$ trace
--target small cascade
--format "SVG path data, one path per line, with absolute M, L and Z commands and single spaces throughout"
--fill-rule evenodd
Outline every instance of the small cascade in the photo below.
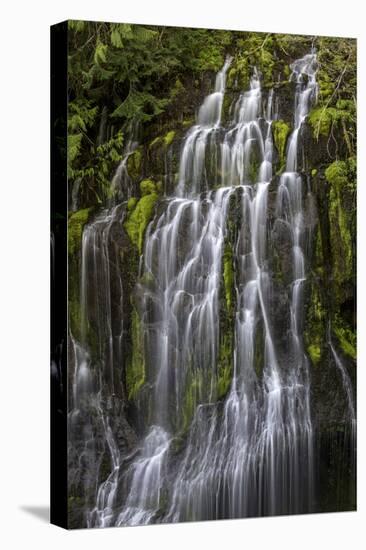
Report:
M 131 475 L 132 482 L 131 483 L 128 497 L 124 509 L 119 515 L 116 522 L 116 526 L 149 524 L 159 512 L 163 495 L 163 489 L 167 474 L 167 462 L 169 446 L 170 442 L 167 433 L 161 428 L 157 426 L 153 426 L 145 439 L 139 458 L 133 463 L 126 476 Z
M 132 181 L 129 174 L 127 166 L 129 157 L 134 153 L 138 146 L 138 142 L 131 138 L 128 141 L 119 164 L 116 171 L 111 183 L 111 194 L 116 201 L 120 201 L 128 199 L 132 196 Z
M 87 520 L 88 528 L 97 523 L 100 527 L 109 527 L 112 523 L 114 516 L 114 509 L 118 487 L 121 459 L 120 452 L 109 423 L 109 419 L 104 417 L 101 407 L 99 413 L 101 419 L 106 440 L 112 464 L 112 470 L 106 480 L 101 483 L 97 491 L 96 504 L 95 508 L 88 514 Z
M 117 488 L 120 460 L 120 451 L 110 425 L 110 414 L 114 415 L 113 402 L 115 395 L 124 396 L 121 381 L 115 375 L 123 365 L 123 337 L 124 333 L 123 308 L 122 264 L 119 252 L 119 239 L 123 236 L 124 207 L 119 205 L 109 210 L 102 211 L 93 222 L 85 226 L 82 239 L 80 290 L 80 323 L 78 339 L 70 333 L 70 344 L 71 364 L 75 365 L 72 379 L 72 390 L 69 395 L 69 457 L 78 452 L 79 463 L 86 465 L 85 469 L 88 473 L 82 481 L 86 495 L 96 495 L 96 505 L 87 515 L 88 526 L 98 521 L 99 525 L 108 526 L 112 518 L 112 511 Z M 111 472 L 107 479 L 101 483 L 100 477 L 100 457 L 107 453 L 112 466 Z M 84 446 L 80 446 L 80 441 L 84 441 Z
M 298 140 L 302 125 L 305 120 L 310 108 L 311 102 L 315 100 L 317 96 L 317 91 L 318 87 L 316 81 L 317 61 L 315 53 L 306 55 L 300 59 L 295 61 L 290 67 L 292 70 L 292 78 L 296 83 L 296 87 L 294 111 L 294 130 L 290 136 L 287 153 L 286 171 L 292 173 L 297 172 L 298 156 Z
M 349 464 L 350 474 L 354 480 L 356 477 L 356 460 L 357 438 L 356 408 L 353 393 L 353 386 L 347 370 L 341 358 L 337 352 L 332 341 L 331 334 L 331 328 L 329 325 L 328 334 L 328 343 L 334 362 L 336 368 L 340 375 L 344 392 L 346 397 L 347 405 L 347 409 L 345 415 L 345 426 L 341 446 L 341 452 L 343 452 L 343 457 L 341 453 L 341 460 L 343 460 Z M 355 488 L 351 485 L 349 489 L 352 501 L 355 497 L 354 492 Z
M 206 97 L 198 113 L 198 123 L 190 129 L 185 139 L 180 161 L 179 182 L 177 189 L 177 196 L 184 196 L 188 190 L 193 196 L 206 188 L 204 183 L 206 179 L 205 172 L 205 163 L 207 147 L 210 151 L 216 147 L 216 139 L 221 121 L 222 108 L 225 90 L 226 80 L 226 74 L 232 60 L 229 56 L 223 67 L 216 77 L 215 90 L 213 93 Z
M 347 399 L 348 410 L 347 419 L 349 423 L 350 428 L 351 448 L 352 453 L 351 462 L 355 469 L 356 458 L 355 454 L 356 450 L 356 411 L 353 394 L 353 388 L 351 380 L 349 375 L 340 357 L 337 353 L 332 342 L 331 338 L 329 338 L 329 346 L 334 359 L 335 364 L 337 368 L 341 375 L 342 383 Z
M 335 349 L 331 341 L 329 341 L 329 346 L 331 350 L 332 354 L 334 358 L 335 364 L 341 375 L 342 379 L 343 386 L 347 397 L 348 409 L 348 414 L 349 420 L 353 426 L 356 422 L 356 417 L 354 401 L 353 396 L 353 390 L 351 381 L 347 371 Z

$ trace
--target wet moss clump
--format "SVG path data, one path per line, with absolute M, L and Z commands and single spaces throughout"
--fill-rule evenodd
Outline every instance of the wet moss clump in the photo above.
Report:
M 316 281 L 312 281 L 312 290 L 306 318 L 306 325 L 304 333 L 304 339 L 307 353 L 311 361 L 313 366 L 317 366 L 320 362 L 322 355 L 326 338 L 326 329 L 327 317 L 320 288 Z
M 140 185 L 143 196 L 138 201 L 133 204 L 130 204 L 131 209 L 129 212 L 127 220 L 124 225 L 124 227 L 132 243 L 137 247 L 140 254 L 142 253 L 144 236 L 147 225 L 151 221 L 154 211 L 156 203 L 158 199 L 158 195 L 155 184 L 150 180 L 144 180 Z
M 135 399 L 139 391 L 145 382 L 145 363 L 143 345 L 143 331 L 140 319 L 136 309 L 133 308 L 131 315 L 131 336 L 132 354 L 130 359 L 127 363 L 126 372 L 126 382 L 128 398 L 130 400 Z
M 284 166 L 285 162 L 286 145 L 288 136 L 290 132 L 290 127 L 287 123 L 282 120 L 276 120 L 278 121 L 273 121 L 272 125 L 273 135 L 274 142 L 278 152 L 281 167 Z
M 139 200 L 135 197 L 132 197 L 128 200 L 127 205 L 127 209 L 129 212 L 133 210 L 135 207 L 138 201 Z
M 336 318 L 334 329 L 334 334 L 336 335 L 339 345 L 343 352 L 350 357 L 355 360 L 357 355 L 356 337 L 356 333 L 349 328 L 340 318 Z
M 321 347 L 319 343 L 312 343 L 307 347 L 307 351 L 310 358 L 313 364 L 316 365 L 318 364 L 321 358 Z
M 136 149 L 128 158 L 127 163 L 127 168 L 129 176 L 134 180 L 138 180 L 141 176 L 142 162 L 142 154 L 140 149 Z
M 161 143 L 162 139 L 161 136 L 158 136 L 156 137 L 151 141 L 149 145 L 149 149 L 153 148 L 154 147 L 158 144 Z
M 246 90 L 248 87 L 250 79 L 250 68 L 248 62 L 247 56 L 237 56 L 233 61 L 227 75 L 227 88 L 237 90 Z
M 309 114 L 308 121 L 312 129 L 313 135 L 316 139 L 320 135 L 325 136 L 325 137 L 329 135 L 330 130 L 333 120 L 333 110 L 320 107 L 316 107 L 311 110 Z
M 232 335 L 229 331 L 228 333 L 223 335 L 222 341 L 220 346 L 218 362 L 217 377 L 217 399 L 219 400 L 224 398 L 229 391 L 232 379 L 233 369 L 233 354 Z
M 93 212 L 94 208 L 90 207 L 78 211 L 74 213 L 69 217 L 68 224 L 68 250 L 69 256 L 73 257 L 77 254 L 81 247 L 81 241 L 84 225 L 88 222 L 92 212 Z
M 154 193 L 157 191 L 157 186 L 153 180 L 149 179 L 146 179 L 141 181 L 140 185 L 140 189 L 142 196 L 143 196 Z
M 223 274 L 225 290 L 225 295 L 226 303 L 228 310 L 231 310 L 233 306 L 233 300 L 234 280 L 233 257 L 232 250 L 230 245 L 226 245 L 224 250 L 223 261 Z
M 193 416 L 198 404 L 200 403 L 202 395 L 203 382 L 203 378 L 202 373 L 199 369 L 193 372 L 190 370 L 187 376 L 184 395 L 183 402 L 183 428 L 182 426 L 183 433 L 187 431 L 191 423 Z
M 174 139 L 176 133 L 174 130 L 170 130 L 163 138 L 165 147 L 167 148 L 170 146 Z
M 344 288 L 353 280 L 354 268 L 354 243 L 353 236 L 355 233 L 353 209 L 354 210 L 353 196 L 355 184 L 355 177 L 353 173 L 351 162 L 341 161 L 335 161 L 326 168 L 325 172 L 325 176 L 330 185 L 329 192 L 329 216 L 331 236 L 331 240 L 333 248 L 334 268 L 333 274 L 336 285 L 336 291 L 340 300 L 343 301 Z

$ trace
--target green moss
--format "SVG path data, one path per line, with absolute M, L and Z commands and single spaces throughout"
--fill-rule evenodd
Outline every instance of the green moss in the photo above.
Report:
M 128 158 L 127 163 L 127 168 L 129 176 L 134 180 L 138 180 L 141 176 L 142 160 L 142 154 L 140 149 L 136 149 Z
M 310 301 L 307 312 L 306 325 L 304 333 L 304 339 L 307 352 L 314 366 L 318 364 L 321 358 L 324 344 L 327 318 L 326 312 L 322 301 L 322 297 L 320 287 L 313 280 Z
M 275 64 L 272 52 L 270 51 L 272 40 L 270 37 L 267 41 L 267 47 L 270 49 L 262 48 L 260 49 L 259 58 L 259 63 L 263 78 L 264 82 L 263 83 L 265 87 L 271 87 L 273 84 L 273 72 Z
M 336 107 L 317 106 L 312 109 L 309 114 L 308 121 L 312 129 L 314 137 L 318 138 L 319 134 L 326 137 L 328 136 L 333 125 L 338 125 L 343 129 L 345 140 L 349 139 L 349 137 L 345 126 L 352 123 L 353 117 L 352 106 L 350 109 L 349 103 L 337 102 Z M 352 149 L 351 145 L 349 144 L 351 149 Z
M 232 250 L 230 245 L 226 245 L 224 250 L 223 261 L 223 274 L 225 290 L 225 295 L 227 307 L 230 311 L 233 305 L 233 301 L 232 296 L 233 296 L 234 280 L 233 259 Z
M 347 177 L 347 165 L 345 161 L 335 161 L 329 165 L 325 171 L 326 180 L 333 185 L 337 185 L 338 190 L 341 185 L 347 185 L 348 180 Z
M 134 209 L 130 212 L 127 220 L 124 225 L 132 243 L 138 248 L 140 255 L 142 252 L 144 235 L 146 228 L 152 217 L 155 205 L 158 198 L 157 193 L 152 193 L 142 197 L 137 203 Z
M 311 170 L 311 176 L 314 177 L 317 175 L 317 168 L 316 170 L 315 168 Z
M 156 186 L 155 182 L 150 179 L 145 179 L 140 182 L 140 188 L 142 196 L 148 195 L 149 194 L 156 193 Z
M 135 207 L 138 201 L 139 200 L 135 197 L 131 197 L 128 201 L 127 205 L 127 209 L 128 211 L 132 211 Z
M 182 428 L 184 433 L 190 425 L 195 411 L 197 406 L 201 400 L 203 384 L 203 378 L 202 373 L 199 369 L 193 372 L 190 370 L 187 376 L 184 395 L 183 404 L 183 409 L 182 413 L 183 417 L 183 424 Z
M 126 373 L 126 382 L 128 399 L 133 400 L 137 395 L 140 389 L 145 382 L 145 365 L 143 345 L 143 332 L 140 319 L 136 310 L 133 308 L 131 316 L 131 341 L 132 347 L 130 360 L 127 364 Z
M 183 128 L 188 128 L 194 124 L 194 118 L 188 118 L 190 119 L 183 120 L 182 125 Z
M 232 88 L 240 90 L 246 90 L 249 84 L 250 72 L 250 68 L 248 62 L 248 58 L 245 56 L 237 56 L 233 61 L 229 70 L 227 77 L 227 86 L 229 89 Z
M 70 215 L 68 222 L 68 252 L 70 256 L 74 256 L 79 250 L 81 246 L 81 241 L 83 229 L 84 225 L 87 223 L 94 208 L 90 207 L 78 211 Z
M 313 364 L 315 365 L 319 363 L 321 356 L 321 348 L 319 344 L 317 343 L 312 343 L 314 344 L 310 344 L 307 348 L 308 355 L 309 355 Z
M 175 138 L 176 132 L 175 130 L 172 130 L 168 132 L 167 133 L 164 137 L 160 136 L 155 137 L 150 143 L 149 145 L 149 149 L 151 149 L 160 144 L 163 144 L 165 148 L 168 148 L 171 144 Z
M 149 149 L 152 148 L 162 141 L 162 140 L 161 136 L 158 136 L 152 140 L 149 145 Z
M 217 383 L 217 396 L 219 400 L 226 396 L 226 395 L 229 390 L 232 378 L 232 364 L 228 364 L 226 365 L 220 369 L 220 371 Z
M 176 133 L 174 130 L 170 130 L 163 138 L 165 147 L 167 148 L 170 146 L 174 139 Z
M 325 136 L 328 136 L 333 119 L 331 109 L 325 109 L 322 107 L 316 107 L 311 110 L 309 114 L 308 121 L 312 129 L 314 137 L 318 137 L 318 134 Z
M 349 356 L 353 359 L 356 359 L 357 354 L 356 339 L 356 334 L 351 330 L 347 327 L 340 323 L 339 319 L 338 319 L 334 328 L 334 332 L 338 340 L 340 346 L 344 353 Z
M 286 146 L 287 139 L 290 132 L 290 128 L 288 124 L 282 120 L 276 120 L 278 121 L 273 121 L 272 125 L 273 133 L 273 137 L 275 145 L 279 154 L 280 162 L 281 166 L 285 164 L 285 160 Z
M 78 296 L 75 296 L 75 293 L 69 292 L 68 307 L 69 323 L 69 327 L 72 334 L 79 342 L 81 337 L 81 313 L 80 300 Z
M 336 161 L 329 165 L 325 172 L 326 179 L 330 183 L 329 198 L 329 216 L 331 232 L 331 240 L 333 251 L 334 270 L 333 273 L 337 286 L 337 291 L 341 293 L 343 282 L 352 281 L 354 268 L 353 261 L 353 241 L 352 236 L 354 220 L 353 207 L 347 207 L 347 201 L 352 195 L 355 185 L 355 181 L 353 181 L 353 170 L 348 162 L 344 161 Z
M 217 376 L 217 399 L 222 399 L 226 395 L 229 390 L 231 384 L 233 368 L 233 356 L 232 358 L 233 351 L 232 340 L 232 336 L 231 331 L 223 335 L 221 343 L 219 352 Z

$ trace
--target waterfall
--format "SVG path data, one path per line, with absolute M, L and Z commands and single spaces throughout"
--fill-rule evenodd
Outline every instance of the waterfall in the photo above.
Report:
M 111 184 L 111 194 L 115 199 L 130 198 L 132 191 L 132 181 L 129 175 L 127 167 L 128 159 L 134 152 L 137 148 L 138 144 L 133 138 L 129 139 L 125 148 L 123 152 L 122 158 L 113 177 Z M 137 132 L 134 130 L 134 134 Z
M 75 457 L 76 452 L 79 465 L 86 464 L 87 474 L 78 482 L 84 485 L 84 494 L 93 499 L 96 493 L 96 505 L 89 514 L 88 524 L 98 521 L 100 525 L 107 526 L 112 518 L 113 505 L 118 485 L 118 476 L 121 457 L 119 448 L 111 426 L 111 417 L 117 413 L 114 402 L 116 396 L 123 397 L 124 393 L 120 380 L 116 380 L 115 373 L 123 366 L 124 344 L 122 265 L 119 250 L 119 240 L 123 236 L 124 207 L 119 205 L 109 210 L 103 210 L 83 231 L 81 255 L 80 298 L 80 335 L 70 334 L 70 347 L 71 363 L 74 367 L 74 374 L 70 378 L 72 386 L 69 396 L 68 430 L 69 434 L 69 457 Z M 108 456 L 112 467 L 111 473 L 105 481 L 100 480 L 101 457 L 105 452 Z M 69 482 L 74 476 L 69 474 Z M 99 514 L 99 510 L 103 510 L 103 514 Z
M 346 448 L 347 444 L 347 437 L 349 436 L 350 443 L 351 457 L 350 463 L 351 467 L 351 471 L 354 476 L 356 473 L 356 454 L 357 436 L 356 411 L 353 394 L 352 382 L 344 364 L 335 349 L 330 336 L 330 326 L 329 329 L 329 346 L 334 359 L 335 365 L 341 376 L 343 386 L 347 400 L 347 405 L 348 409 L 346 419 L 347 425 L 344 440 Z
M 178 181 L 174 195 L 163 199 L 146 231 L 138 287 L 144 343 L 144 360 L 149 382 L 137 406 L 144 432 L 132 456 L 122 457 L 102 397 L 105 386 L 111 396 L 117 393 L 115 371 L 123 365 L 123 304 L 122 265 L 118 257 L 118 240 L 124 217 L 122 204 L 102 213 L 83 230 L 81 284 L 81 342 L 73 338 L 75 359 L 74 391 L 72 417 L 79 410 L 86 395 L 93 395 L 104 435 L 104 447 L 110 452 L 110 475 L 97 484 L 95 501 L 88 514 L 88 525 L 98 527 L 312 512 L 314 504 L 314 433 L 311 416 L 309 363 L 303 344 L 304 285 L 307 275 L 305 207 L 303 177 L 297 169 L 302 127 L 317 93 L 315 52 L 291 64 L 295 92 L 293 130 L 288 139 L 285 172 L 277 179 L 273 177 L 274 146 L 272 136 L 274 91 L 262 92 L 259 73 L 254 68 L 249 90 L 241 93 L 231 108 L 231 120 L 223 120 L 226 75 L 232 61 L 229 56 L 217 75 L 214 91 L 205 98 L 197 114 L 197 122 L 187 132 L 181 150 Z M 281 227 L 290 251 L 291 272 L 286 301 L 288 334 L 285 346 L 276 342 L 274 320 L 276 304 L 271 266 L 273 252 L 267 237 L 275 227 Z M 90 329 L 94 331 L 100 370 L 91 368 L 87 342 Z M 137 144 L 130 143 L 112 185 L 127 181 L 126 163 Z M 330 346 L 348 394 L 348 378 L 334 349 Z M 208 174 L 206 161 L 212 157 L 215 161 Z M 111 286 L 113 290 L 114 314 L 111 305 Z
M 177 196 L 184 196 L 188 186 L 191 186 L 190 192 L 193 196 L 202 190 L 206 187 L 205 166 L 206 150 L 208 146 L 215 147 L 221 121 L 222 107 L 224 97 L 226 81 L 226 74 L 232 60 L 229 56 L 223 67 L 216 77 L 215 91 L 206 97 L 199 111 L 198 118 L 198 124 L 193 126 L 188 133 L 186 137 L 180 161 L 179 183 L 177 189 Z

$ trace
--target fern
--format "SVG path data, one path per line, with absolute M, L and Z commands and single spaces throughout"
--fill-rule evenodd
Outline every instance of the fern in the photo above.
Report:
M 106 61 L 107 49 L 108 49 L 107 45 L 100 42 L 98 42 L 96 46 L 96 47 L 94 55 L 94 61 L 98 66 L 101 62 L 105 63 Z

